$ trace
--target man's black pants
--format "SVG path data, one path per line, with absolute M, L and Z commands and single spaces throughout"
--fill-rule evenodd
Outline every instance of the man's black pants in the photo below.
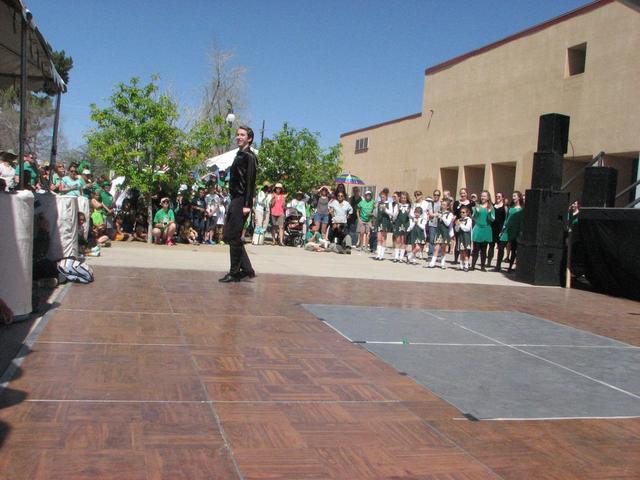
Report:
M 243 272 L 250 273 L 254 273 L 254 271 L 244 246 L 244 240 L 242 237 L 242 231 L 246 217 L 243 213 L 243 197 L 232 198 L 225 216 L 224 232 L 223 237 L 224 241 L 229 245 L 230 253 L 230 274 L 236 276 Z

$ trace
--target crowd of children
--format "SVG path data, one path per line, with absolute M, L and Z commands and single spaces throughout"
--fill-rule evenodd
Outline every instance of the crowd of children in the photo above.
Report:
M 463 271 L 475 270 L 479 259 L 481 271 L 485 271 L 490 265 L 497 247 L 495 271 L 500 271 L 507 251 L 508 272 L 513 271 L 517 250 L 518 238 L 522 227 L 524 199 L 520 191 L 513 192 L 509 201 L 502 192 L 496 193 L 495 203 L 488 191 L 482 191 L 479 198 L 474 194 L 469 197 L 467 190 L 462 188 L 456 201 L 447 190 L 443 199 L 440 190 L 435 190 L 432 197 L 424 198 L 421 191 L 414 192 L 414 201 L 410 201 L 408 192 L 398 191 L 389 196 L 389 191 L 385 188 L 380 193 L 374 205 L 370 208 L 371 192 L 365 192 L 365 198 L 359 199 L 359 191 L 354 192 L 351 203 L 355 206 L 353 215 L 357 219 L 358 247 L 376 252 L 371 258 L 380 261 L 386 260 L 387 243 L 393 244 L 392 261 L 396 263 L 405 262 L 411 265 L 417 265 L 420 259 L 425 259 L 425 268 L 447 268 L 446 254 L 452 254 L 454 263 Z M 368 242 L 366 222 L 371 223 L 371 229 L 375 234 Z M 318 249 L 317 233 L 312 242 L 314 251 Z M 318 230 L 314 225 L 313 232 Z

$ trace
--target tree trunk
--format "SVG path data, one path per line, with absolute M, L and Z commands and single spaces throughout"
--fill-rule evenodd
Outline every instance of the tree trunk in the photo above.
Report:
M 152 193 L 146 194 L 147 206 L 148 223 L 147 242 L 149 244 L 153 242 L 152 232 L 153 228 L 153 216 L 152 197 Z

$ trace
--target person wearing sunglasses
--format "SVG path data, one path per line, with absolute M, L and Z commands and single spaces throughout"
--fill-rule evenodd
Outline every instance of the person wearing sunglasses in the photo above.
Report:
M 76 164 L 71 164 L 68 169 L 68 175 L 63 177 L 59 187 L 59 192 L 64 195 L 73 196 L 77 197 L 82 195 L 82 192 L 86 185 L 85 181 L 78 175 L 78 168 Z

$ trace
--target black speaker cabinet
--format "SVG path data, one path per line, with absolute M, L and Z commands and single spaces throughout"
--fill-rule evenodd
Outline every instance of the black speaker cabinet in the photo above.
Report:
M 542 189 L 532 189 L 526 190 L 522 234 L 522 241 L 539 246 L 563 247 L 566 221 L 569 202 L 569 193 Z
M 586 167 L 585 172 L 584 183 L 581 203 L 583 207 L 614 207 L 617 185 L 617 180 L 618 172 L 615 168 L 609 167 Z
M 565 265 L 565 252 L 563 247 L 553 247 L 541 246 L 524 243 L 518 245 L 517 255 L 516 278 L 517 280 L 535 285 L 560 286 L 564 284 Z
M 539 128 L 537 152 L 553 152 L 561 154 L 566 154 L 567 152 L 570 116 L 554 113 L 541 115 L 539 121 Z
M 563 164 L 563 154 L 552 152 L 534 152 L 532 175 L 532 189 L 545 189 L 560 190 L 562 184 Z

